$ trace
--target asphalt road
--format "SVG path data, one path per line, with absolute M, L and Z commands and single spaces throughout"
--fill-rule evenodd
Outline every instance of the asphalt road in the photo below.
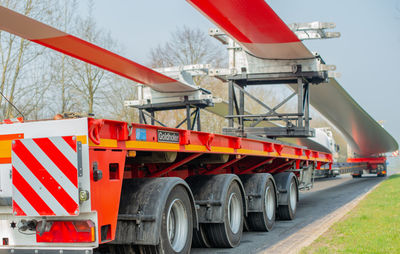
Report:
M 296 214 L 296 218 L 292 221 L 277 221 L 274 229 L 270 232 L 244 232 L 241 243 L 238 247 L 231 249 L 207 249 L 193 248 L 191 254 L 210 253 L 234 253 L 257 253 L 267 249 L 282 240 L 290 236 L 306 226 L 310 224 L 350 202 L 368 191 L 374 186 L 386 178 L 377 177 L 373 175 L 364 175 L 362 178 L 354 179 L 349 175 L 343 175 L 335 178 L 315 180 L 314 187 L 311 191 L 304 191 L 300 192 L 300 200 Z

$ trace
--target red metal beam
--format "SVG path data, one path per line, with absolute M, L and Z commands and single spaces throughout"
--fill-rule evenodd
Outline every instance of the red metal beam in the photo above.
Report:
M 282 164 L 275 168 L 268 171 L 269 173 L 273 173 L 282 168 L 293 162 L 294 161 L 289 161 L 289 162 Z
M 243 174 L 251 171 L 257 168 L 270 162 L 276 158 L 269 158 L 251 167 L 240 172 L 239 174 Z
M 385 163 L 386 161 L 386 157 L 382 156 L 384 157 L 377 157 L 361 158 L 349 158 L 348 157 L 347 162 L 352 163 L 359 163 L 363 162 L 372 163 Z
M 194 154 L 193 154 L 180 161 L 175 163 L 164 169 L 151 175 L 151 177 L 159 177 L 166 174 L 171 171 L 194 159 L 202 155 L 204 153 L 196 153 Z
M 203 174 L 208 175 L 209 175 L 213 174 L 218 171 L 223 169 L 229 166 L 246 157 L 248 156 L 245 155 L 240 155 L 238 156 L 234 159 L 225 163 L 222 165 L 216 168 L 211 170 L 212 171 L 208 171 Z

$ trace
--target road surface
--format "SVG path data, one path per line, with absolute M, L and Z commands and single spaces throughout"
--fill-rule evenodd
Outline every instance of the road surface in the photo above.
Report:
M 218 253 L 221 254 L 257 253 L 265 250 L 282 240 L 290 236 L 297 231 L 340 208 L 368 191 L 377 184 L 387 178 L 378 177 L 371 175 L 365 175 L 361 178 L 354 179 L 349 175 L 345 175 L 334 178 L 317 180 L 314 184 L 314 188 L 310 191 L 300 192 L 300 201 L 298 205 L 295 221 L 277 221 L 274 229 L 270 232 L 244 232 L 241 243 L 238 247 L 231 249 L 207 249 L 193 248 L 191 252 L 193 254 Z

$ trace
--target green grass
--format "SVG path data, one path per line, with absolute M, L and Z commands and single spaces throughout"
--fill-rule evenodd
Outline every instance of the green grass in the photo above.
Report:
M 390 177 L 373 191 L 363 200 L 359 203 L 357 207 L 353 210 L 340 221 L 336 223 L 325 233 L 321 236 L 309 246 L 303 249 L 301 253 L 375 253 L 400 253 L 400 173 Z

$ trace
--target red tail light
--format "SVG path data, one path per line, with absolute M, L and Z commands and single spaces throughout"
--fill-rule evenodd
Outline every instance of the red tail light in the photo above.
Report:
M 95 226 L 92 221 L 88 220 L 89 221 L 57 221 L 39 222 L 36 231 L 36 238 L 37 242 L 44 242 L 67 243 L 74 243 L 83 242 L 81 243 L 94 242 L 95 240 Z M 47 223 L 44 226 L 44 232 L 40 232 L 43 227 L 43 223 Z

